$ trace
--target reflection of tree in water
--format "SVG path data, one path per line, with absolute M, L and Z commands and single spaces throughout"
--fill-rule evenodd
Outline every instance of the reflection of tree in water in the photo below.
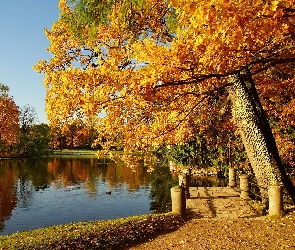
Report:
M 0 161 L 0 231 L 3 230 L 4 226 L 4 221 L 10 217 L 14 208 L 17 204 L 17 197 L 16 195 L 17 191 L 16 178 L 17 180 L 18 170 L 17 161 L 7 161 L 3 160 L 5 161 Z
M 18 202 L 20 206 L 25 208 L 29 206 L 32 201 L 35 190 L 46 189 L 49 184 L 49 180 L 47 179 L 46 162 L 44 163 L 41 159 L 37 162 L 32 159 L 24 159 L 18 162 L 19 167 L 18 186 Z
M 49 172 L 53 179 L 53 183 L 56 188 L 60 188 L 74 185 L 79 185 L 84 182 L 86 187 L 89 192 L 96 192 L 97 190 L 96 183 L 99 176 L 101 172 L 99 159 L 95 158 L 71 157 L 64 158 L 62 157 L 55 157 L 49 159 L 47 166 L 48 174 Z
M 29 207 L 29 206 L 33 199 L 34 189 L 34 187 L 31 181 L 28 177 L 29 176 L 22 176 L 19 180 L 19 185 L 18 200 L 19 206 L 23 207 L 24 208 Z
M 38 158 L 38 160 L 29 158 L 28 159 L 24 159 L 21 161 L 19 161 L 19 173 L 20 187 L 24 187 L 30 185 L 36 190 L 43 190 L 49 187 L 52 180 L 52 176 L 48 175 L 47 166 L 48 161 L 47 158 Z
M 1 160 L 0 163 L 0 230 L 2 230 L 4 225 L 3 222 L 8 219 L 11 215 L 14 208 L 18 202 L 21 207 L 28 207 L 33 199 L 33 195 L 35 190 L 46 189 L 49 185 L 52 179 L 47 172 L 47 159 L 38 159 L 38 161 L 31 159 L 24 159 L 18 160 L 15 159 L 11 160 Z
M 72 157 L 73 158 L 68 157 L 64 158 L 60 157 L 55 157 L 53 158 L 49 158 L 47 165 L 47 170 L 51 177 L 56 188 L 65 187 L 69 185 L 80 185 L 84 182 L 85 187 L 88 191 L 90 196 L 94 198 L 98 190 L 99 182 L 107 182 L 110 188 L 114 188 L 124 184 L 126 185 L 128 190 L 136 190 L 141 187 L 149 185 L 149 175 L 146 170 L 148 170 L 143 166 L 139 166 L 135 172 L 124 164 L 116 163 L 107 159 Z
M 122 183 L 126 184 L 128 190 L 136 190 L 143 186 L 148 186 L 150 181 L 149 174 L 148 172 L 147 174 L 147 168 L 143 166 L 143 164 L 139 166 L 134 170 L 122 163 L 119 163 L 109 162 L 105 168 L 104 168 L 102 173 L 103 181 L 107 181 L 110 188 L 116 187 L 117 185 L 121 185 Z
M 171 195 L 170 191 L 171 187 L 172 187 L 178 184 L 177 178 L 173 178 L 173 177 L 170 172 L 170 169 L 166 167 L 159 167 L 155 169 L 151 183 L 151 186 L 150 197 L 152 201 L 150 205 L 150 210 L 154 211 L 154 213 L 161 213 L 171 211 Z

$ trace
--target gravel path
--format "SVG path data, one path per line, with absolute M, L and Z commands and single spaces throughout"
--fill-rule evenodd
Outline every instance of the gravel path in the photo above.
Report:
M 145 243 L 125 248 L 132 250 L 162 250 L 183 249 L 188 250 L 192 249 L 196 250 L 221 249 L 263 249 L 267 250 L 282 249 L 295 249 L 295 214 L 294 211 L 291 215 L 275 220 L 269 220 L 265 217 L 261 217 L 258 219 L 249 219 L 241 218 L 232 220 L 230 219 L 193 219 L 178 230 L 174 232 L 160 236 Z
M 130 246 L 124 249 L 137 250 L 168 250 L 183 249 L 187 250 L 234 249 L 240 250 L 249 249 L 262 250 L 291 249 L 295 249 L 295 210 L 293 206 L 284 217 L 273 219 L 263 216 L 258 215 L 249 205 L 246 201 L 240 199 L 238 191 L 230 188 L 190 188 L 191 199 L 188 199 L 186 206 L 192 219 L 179 229 L 177 231 L 159 236 L 147 242 Z

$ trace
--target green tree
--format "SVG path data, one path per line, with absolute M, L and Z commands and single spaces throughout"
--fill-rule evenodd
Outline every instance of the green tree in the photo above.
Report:
M 36 124 L 31 126 L 29 132 L 21 135 L 21 139 L 22 143 L 21 148 L 22 154 L 26 154 L 31 157 L 37 157 L 49 155 L 51 152 L 49 148 L 49 144 L 52 140 L 51 136 L 50 127 L 46 124 L 42 123 L 40 124 Z

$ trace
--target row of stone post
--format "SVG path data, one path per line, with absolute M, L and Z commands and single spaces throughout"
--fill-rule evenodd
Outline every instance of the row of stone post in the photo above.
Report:
M 172 212 L 180 215 L 185 217 L 186 209 L 186 199 L 190 199 L 190 194 L 189 190 L 191 178 L 191 168 L 184 174 L 179 175 L 179 185 L 171 188 L 172 208 Z M 268 187 L 269 205 L 269 216 L 282 216 L 283 205 L 282 186 L 272 185 Z M 240 177 L 240 198 L 245 200 L 249 199 L 250 195 L 248 175 L 243 173 Z M 229 172 L 229 182 L 228 186 L 234 188 L 232 187 L 236 187 L 236 170 L 230 167 Z
M 280 216 L 282 215 L 283 207 L 283 196 L 282 187 L 278 185 L 270 185 L 268 188 L 269 211 L 269 216 Z M 241 199 L 249 200 L 250 196 L 249 184 L 248 175 L 246 174 L 241 174 L 240 177 L 240 195 Z M 229 170 L 229 187 L 235 187 L 236 185 L 236 170 L 232 168 L 230 169 Z

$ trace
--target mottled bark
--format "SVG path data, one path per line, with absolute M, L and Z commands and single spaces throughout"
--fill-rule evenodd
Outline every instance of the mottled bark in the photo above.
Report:
M 264 201 L 267 201 L 267 190 L 269 185 L 284 185 L 295 203 L 295 189 L 287 175 L 281 161 L 272 132 L 257 93 L 251 74 L 243 73 L 230 77 L 232 84 L 228 89 L 229 95 L 233 106 L 232 111 L 234 120 L 237 126 L 247 153 L 250 162 L 258 183 Z

